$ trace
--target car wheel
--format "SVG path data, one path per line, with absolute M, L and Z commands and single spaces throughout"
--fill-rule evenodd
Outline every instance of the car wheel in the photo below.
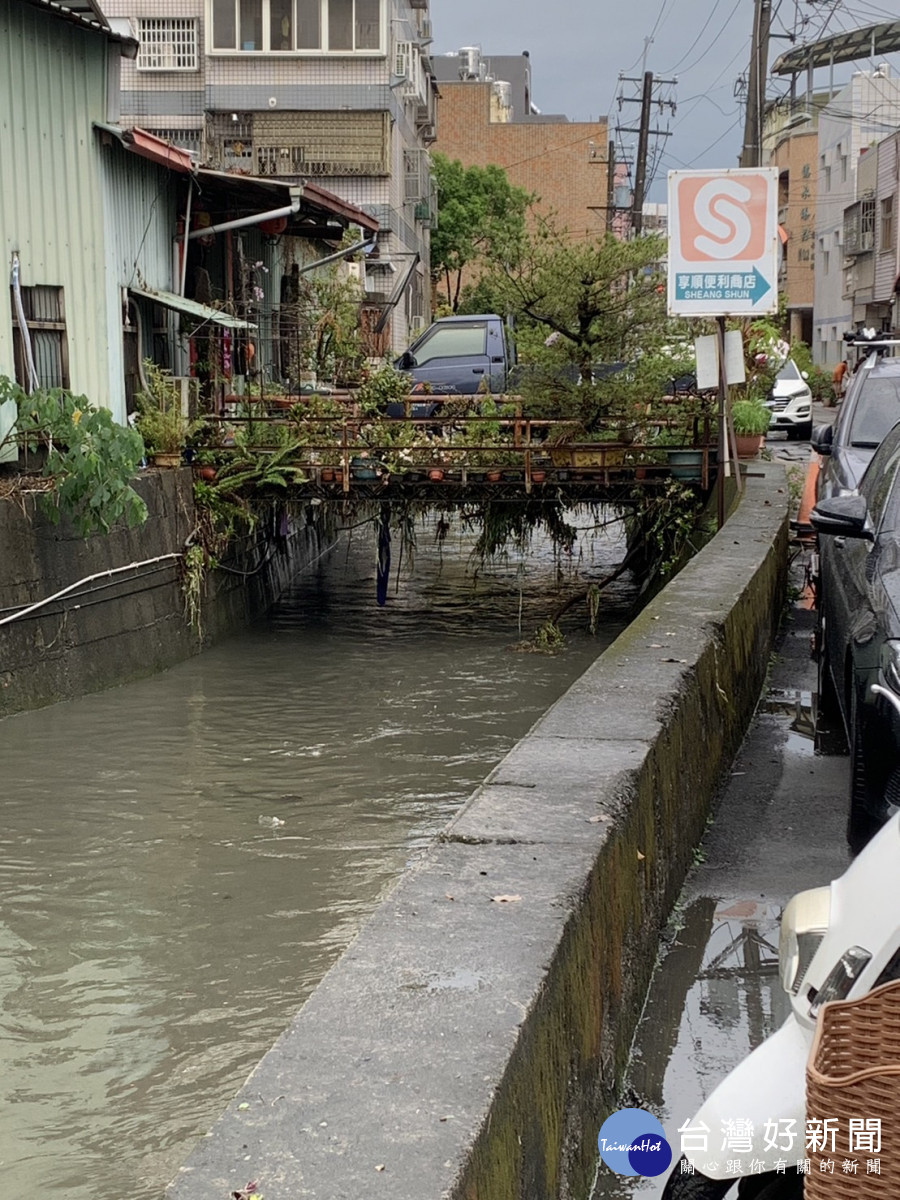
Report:
M 676 1164 L 667 1181 L 661 1200 L 722 1200 L 733 1185 L 734 1180 L 713 1180 L 698 1172 L 690 1173 L 682 1173 L 683 1157 Z
M 847 828 L 847 841 L 853 855 L 858 854 L 880 827 L 880 823 L 871 813 L 872 801 L 877 798 L 873 796 L 873 785 L 872 781 L 873 765 L 871 758 L 876 752 L 867 722 L 859 712 L 857 701 L 854 694 L 851 710 L 850 755 L 850 806 Z

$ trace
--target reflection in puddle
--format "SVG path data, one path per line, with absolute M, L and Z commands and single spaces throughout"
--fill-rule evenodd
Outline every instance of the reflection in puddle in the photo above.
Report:
M 790 1001 L 782 989 L 778 975 L 778 925 L 782 908 L 756 898 L 700 898 L 675 913 L 669 930 L 670 944 L 655 976 L 633 1047 L 624 1104 L 646 1108 L 661 1120 L 677 1158 L 679 1143 L 678 1129 L 696 1112 L 707 1095 L 738 1059 L 743 1058 L 780 1026 L 790 1011 Z M 592 1200 L 661 1196 L 666 1178 L 619 1179 L 601 1164 Z

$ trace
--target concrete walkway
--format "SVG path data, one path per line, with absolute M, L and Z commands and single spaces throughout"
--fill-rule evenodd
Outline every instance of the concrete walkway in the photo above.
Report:
M 624 1101 L 657 1113 L 674 1147 L 678 1147 L 677 1129 L 690 1118 L 717 1083 L 782 1022 L 790 1010 L 776 971 L 780 915 L 787 900 L 798 891 L 825 884 L 845 870 L 849 859 L 845 838 L 849 783 L 848 758 L 815 753 L 812 734 L 817 669 L 809 651 L 816 617 L 803 593 L 810 549 L 794 544 L 789 582 L 793 601 L 787 613 L 759 708 L 716 804 L 715 817 L 703 841 L 670 925 L 634 1046 L 627 1077 Z M 593 1200 L 661 1196 L 665 1178 L 627 1181 L 600 1167 Z M 809 460 L 809 445 L 771 438 L 768 450 L 803 473 Z M 833 408 L 817 416 L 817 423 L 834 418 Z

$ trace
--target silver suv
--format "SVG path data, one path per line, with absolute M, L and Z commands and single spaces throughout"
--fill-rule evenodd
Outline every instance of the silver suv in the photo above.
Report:
M 789 439 L 810 439 L 812 432 L 812 392 L 807 382 L 808 374 L 800 371 L 792 359 L 788 359 L 777 375 L 771 392 L 765 404 L 771 411 L 770 430 L 782 429 L 786 431 Z

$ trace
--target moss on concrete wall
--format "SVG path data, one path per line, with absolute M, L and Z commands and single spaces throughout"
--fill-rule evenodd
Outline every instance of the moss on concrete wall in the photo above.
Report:
M 754 487 L 722 533 L 623 633 L 591 671 L 591 691 L 621 705 L 615 694 L 628 689 L 660 723 L 619 799 L 618 814 L 580 895 L 575 900 L 543 988 L 535 998 L 491 1110 L 452 1194 L 462 1200 L 557 1200 L 561 1197 L 587 1198 L 596 1167 L 596 1136 L 615 1101 L 656 957 L 660 929 L 674 903 L 703 832 L 721 775 L 737 751 L 763 685 L 785 595 L 787 559 L 787 505 L 779 468 L 771 468 L 765 483 Z M 604 737 L 605 704 L 594 713 L 595 736 Z M 579 704 L 578 693 L 584 679 L 570 692 L 566 707 Z M 531 736 L 540 738 L 544 722 L 539 722 Z
M 45 705 L 157 672 L 200 651 L 200 641 L 186 619 L 179 558 L 196 523 L 190 469 L 145 472 L 136 484 L 149 508 L 148 521 L 138 528 L 115 527 L 110 534 L 82 538 L 65 519 L 53 526 L 30 502 L 0 504 L 0 609 L 6 615 L 52 595 L 89 576 L 139 563 L 133 570 L 98 578 L 27 616 L 0 626 L 0 716 Z M 263 509 L 258 529 L 236 546 L 230 563 L 237 573 L 213 572 L 205 589 L 202 624 L 206 643 L 237 629 L 268 608 L 299 567 L 321 550 L 320 528 L 308 525 L 305 512 L 283 522 L 281 511 Z

